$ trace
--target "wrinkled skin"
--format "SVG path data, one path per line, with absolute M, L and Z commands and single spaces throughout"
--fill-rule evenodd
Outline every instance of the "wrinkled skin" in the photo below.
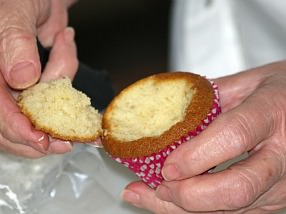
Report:
M 1 104 L 0 113 L 0 150 L 22 156 L 33 158 L 38 158 L 48 154 L 57 153 L 64 153 L 70 151 L 72 147 L 71 142 L 65 142 L 49 138 L 45 133 L 35 130 L 29 121 L 20 111 L 16 104 L 15 99 L 20 90 L 24 89 L 34 84 L 39 81 L 47 81 L 62 76 L 74 77 L 78 64 L 76 53 L 76 46 L 74 40 L 74 33 L 73 29 L 67 27 L 67 9 L 75 0 L 0 0 L 0 100 Z M 41 67 L 36 42 L 37 36 L 44 47 L 51 47 L 51 54 L 43 75 L 41 75 Z
M 223 113 L 203 132 L 189 142 L 182 145 L 167 158 L 163 170 L 163 175 L 166 180 L 159 187 L 156 191 L 149 188 L 141 182 L 130 183 L 122 193 L 123 199 L 138 207 L 144 208 L 154 213 L 170 214 L 193 213 L 255 213 L 260 214 L 273 212 L 286 207 L 286 125 L 286 61 L 267 65 L 230 76 L 215 80 L 219 87 Z M 220 172 L 209 174 L 204 174 L 205 171 L 242 154 L 249 151 L 249 157 Z

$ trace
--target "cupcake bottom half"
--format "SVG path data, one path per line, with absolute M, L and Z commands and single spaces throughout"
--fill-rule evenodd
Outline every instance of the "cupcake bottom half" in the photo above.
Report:
M 132 170 L 142 181 L 152 188 L 155 188 L 160 185 L 163 180 L 164 180 L 161 173 L 164 163 L 169 154 L 182 144 L 188 141 L 200 133 L 219 115 L 221 111 L 219 102 L 219 98 L 218 89 L 214 82 L 210 81 L 212 85 L 214 93 L 214 98 L 212 107 L 206 117 L 201 121 L 201 125 L 197 126 L 194 130 L 190 130 L 186 136 L 183 136 L 172 144 L 161 150 L 157 152 L 151 154 L 147 156 L 133 158 L 129 158 L 111 157 L 116 161 Z

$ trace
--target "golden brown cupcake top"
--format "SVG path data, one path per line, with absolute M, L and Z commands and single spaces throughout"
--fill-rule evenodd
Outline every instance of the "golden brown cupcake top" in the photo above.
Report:
M 103 121 L 102 125 L 105 132 L 103 139 L 103 144 L 107 152 L 114 157 L 127 158 L 141 157 L 155 153 L 178 140 L 201 124 L 201 121 L 206 118 L 212 106 L 214 97 L 212 86 L 208 80 L 196 74 L 181 72 L 171 72 L 167 73 L 163 73 L 150 76 L 138 81 L 126 88 L 116 96 L 107 108 L 103 116 Z

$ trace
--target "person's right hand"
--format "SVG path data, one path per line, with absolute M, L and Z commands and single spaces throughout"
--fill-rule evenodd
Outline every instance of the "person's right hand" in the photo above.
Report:
M 214 80 L 219 89 L 222 112 L 202 133 L 183 144 L 170 154 L 164 163 L 162 174 L 165 179 L 157 189 L 153 190 L 145 184 L 141 182 L 129 184 L 121 195 L 124 200 L 138 207 L 147 209 L 154 213 L 199 214 L 205 213 L 252 214 L 265 214 L 274 213 L 286 208 L 286 131 L 285 127 L 286 109 L 286 61 L 280 61 Z M 227 161 L 232 160 L 246 153 L 245 158 L 223 169 L 213 173 L 204 173 Z
M 75 0 L 0 0 L 1 9 L 0 12 L 0 101 L 1 105 L 0 112 L 0 150 L 22 156 L 33 158 L 38 158 L 50 153 L 63 153 L 71 150 L 72 146 L 70 142 L 64 142 L 56 140 L 51 141 L 45 133 L 34 129 L 29 120 L 20 111 L 16 103 L 15 98 L 16 94 L 21 90 L 31 86 L 40 80 L 45 81 L 62 76 L 68 76 L 72 79 L 74 77 L 78 64 L 76 54 L 76 48 L 74 40 L 74 32 L 71 28 L 67 28 L 67 9 Z M 37 37 L 44 47 L 51 47 L 51 54 L 45 70 L 42 76 L 37 46 Z

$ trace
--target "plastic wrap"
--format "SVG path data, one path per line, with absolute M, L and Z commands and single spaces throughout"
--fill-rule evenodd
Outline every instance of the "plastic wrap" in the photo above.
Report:
M 67 213 L 71 214 L 86 213 L 95 213 L 106 214 L 115 213 L 119 214 L 138 213 L 147 213 L 146 211 L 140 210 L 124 202 L 120 198 L 120 194 L 124 187 L 131 181 L 137 180 L 137 177 L 129 170 L 110 159 L 102 150 L 94 148 L 88 145 L 76 145 L 72 153 L 61 155 L 54 155 L 35 160 L 27 159 L 0 153 L 0 167 L 2 174 L 0 177 L 0 214 L 34 214 Z
M 108 157 L 103 150 L 99 150 L 87 145 L 76 145 L 73 152 L 65 155 L 58 155 L 50 156 L 35 160 L 27 159 L 0 153 L 0 167 L 1 171 L 0 182 L 0 214 L 49 214 L 53 213 L 70 214 L 89 213 L 112 214 L 147 214 L 148 212 L 136 208 L 120 200 L 120 192 L 129 182 L 138 179 L 133 173 L 123 166 L 115 162 Z M 278 214 L 285 214 L 286 211 L 282 211 Z

